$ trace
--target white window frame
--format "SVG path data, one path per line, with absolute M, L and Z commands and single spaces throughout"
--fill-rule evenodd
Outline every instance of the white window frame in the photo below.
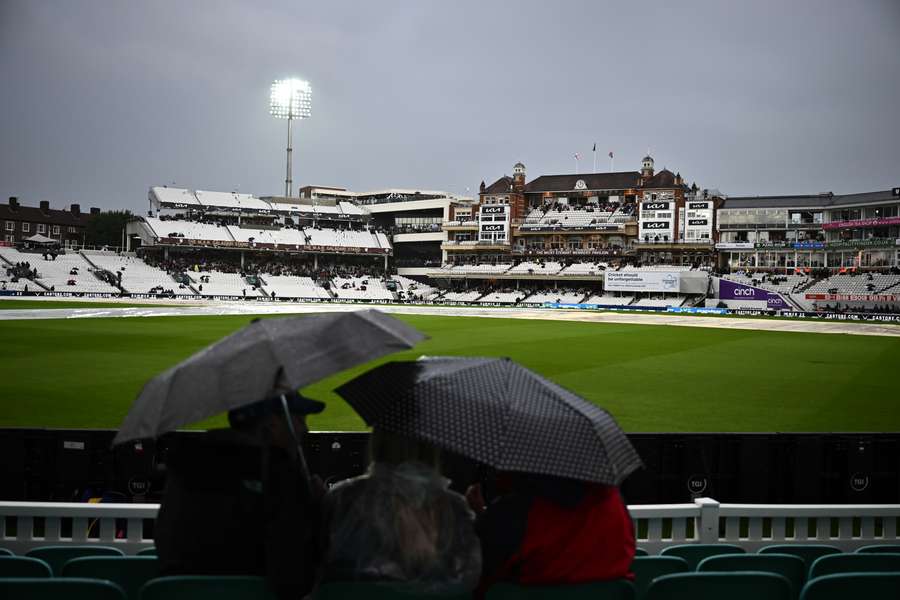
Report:
M 15 231 L 15 222 L 11 221 L 6 221 L 5 230 L 8 231 Z
M 30 222 L 22 222 L 21 225 L 21 229 L 23 233 L 30 233 Z
M 59 235 L 60 233 L 60 226 L 58 225 L 53 225 L 52 228 L 52 235 Z
M 45 232 L 45 224 L 41 223 L 37 223 L 36 226 L 36 230 L 38 234 L 44 234 Z

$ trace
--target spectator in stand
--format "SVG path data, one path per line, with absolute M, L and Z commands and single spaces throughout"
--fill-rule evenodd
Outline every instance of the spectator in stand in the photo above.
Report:
M 312 497 L 306 490 L 306 483 L 292 456 L 295 443 L 291 428 L 302 436 L 307 430 L 304 416 L 322 411 L 323 404 L 287 390 L 275 390 L 271 398 L 228 412 L 230 428 L 209 431 L 202 439 L 177 439 L 168 457 L 166 490 L 156 522 L 155 541 L 159 557 L 160 575 L 258 575 L 266 577 L 279 598 L 299 599 L 311 590 L 320 557 L 317 538 L 320 527 L 321 498 L 324 493 L 322 482 L 314 478 Z M 292 423 L 288 424 L 282 409 L 281 394 L 288 395 Z
M 323 581 L 383 581 L 416 584 L 425 592 L 470 591 L 477 584 L 481 568 L 481 552 L 473 524 L 473 516 L 463 497 L 448 489 L 449 481 L 438 473 L 440 457 L 438 450 L 426 443 L 380 431 L 376 428 L 371 437 L 372 462 L 365 475 L 339 483 L 328 492 L 324 500 L 325 546 L 323 565 Z
M 500 473 L 494 482 L 499 496 L 486 506 L 479 483 L 471 487 L 465 493 L 470 506 L 478 515 L 476 529 L 481 541 L 483 561 L 482 576 L 477 595 L 483 595 L 490 586 L 499 582 L 509 582 L 527 586 L 573 584 L 633 577 L 630 566 L 635 554 L 635 537 L 633 524 L 617 487 L 525 473 Z

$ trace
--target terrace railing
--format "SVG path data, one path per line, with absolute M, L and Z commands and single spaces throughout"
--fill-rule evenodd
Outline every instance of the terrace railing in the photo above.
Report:
M 815 543 L 834 545 L 845 551 L 873 543 L 897 543 L 900 505 L 782 505 L 722 504 L 711 498 L 697 498 L 694 503 L 655 505 L 631 505 L 629 510 L 635 523 L 638 544 L 653 555 L 669 545 L 688 543 L 729 543 L 738 545 L 751 552 L 770 544 Z M 21 555 L 34 547 L 61 544 L 94 544 L 118 547 L 130 555 L 153 545 L 152 523 L 160 506 L 156 504 L 105 504 L 18 502 L 0 502 L 0 545 Z

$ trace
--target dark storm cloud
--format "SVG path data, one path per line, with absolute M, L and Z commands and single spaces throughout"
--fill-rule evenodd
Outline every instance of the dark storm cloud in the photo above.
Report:
M 36 201 L 142 209 L 148 186 L 169 183 L 195 188 L 271 194 L 282 190 L 285 124 L 267 116 L 268 85 L 272 79 L 293 74 L 311 80 L 314 92 L 313 116 L 295 131 L 295 182 L 368 189 L 393 186 L 444 189 L 459 193 L 511 170 L 518 159 L 528 166 L 529 176 L 574 170 L 572 154 L 582 153 L 581 170 L 590 170 L 592 143 L 598 143 L 598 170 L 608 169 L 607 151 L 616 152 L 616 170 L 635 169 L 649 147 L 661 166 L 680 171 L 689 180 L 733 194 L 752 194 L 867 191 L 899 185 L 897 142 L 900 132 L 900 11 L 895 1 L 613 2 L 170 2 L 0 1 L 0 195 Z

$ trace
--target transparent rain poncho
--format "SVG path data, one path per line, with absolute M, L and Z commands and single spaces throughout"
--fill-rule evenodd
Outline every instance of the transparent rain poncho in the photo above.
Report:
M 381 581 L 417 584 L 425 591 L 438 592 L 463 588 L 470 591 L 477 585 L 481 570 L 481 549 L 474 528 L 474 517 L 462 496 L 448 489 L 449 481 L 431 468 L 418 462 L 405 462 L 398 465 L 373 463 L 367 474 L 338 484 L 327 493 L 324 504 L 327 548 L 324 559 L 324 581 Z

